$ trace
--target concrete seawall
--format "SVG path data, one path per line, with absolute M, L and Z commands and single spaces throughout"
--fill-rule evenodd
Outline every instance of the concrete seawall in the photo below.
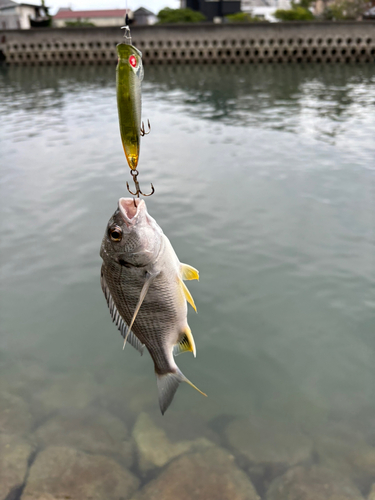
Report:
M 336 63 L 375 62 L 375 21 L 364 22 L 310 22 L 235 24 L 216 25 L 212 24 L 168 25 L 142 27 L 133 26 L 132 31 L 133 43 L 142 51 L 145 64 L 241 63 L 292 62 L 315 62 Z M 82 65 L 115 64 L 117 60 L 116 44 L 122 41 L 122 31 L 118 28 L 73 28 L 18 30 L 8 30 L 0 32 L 0 55 L 6 65 Z

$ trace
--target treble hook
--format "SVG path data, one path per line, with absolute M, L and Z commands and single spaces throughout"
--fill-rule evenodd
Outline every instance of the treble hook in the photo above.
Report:
M 150 122 L 151 121 L 147 120 L 148 130 L 146 133 L 144 123 L 142 120 L 142 125 L 140 129 L 140 134 L 142 137 L 149 134 L 151 130 L 151 127 Z
M 134 184 L 135 182 L 135 187 L 136 191 L 133 193 L 130 189 L 128 182 L 125 184 L 127 184 L 127 188 L 129 192 L 129 193 L 138 198 L 139 198 L 140 193 L 143 196 L 151 196 L 155 191 L 155 190 L 152 183 L 151 184 L 152 191 L 148 194 L 145 194 L 141 191 L 139 183 L 137 179 L 137 177 L 139 173 L 137 170 L 133 170 L 130 172 L 133 178 Z

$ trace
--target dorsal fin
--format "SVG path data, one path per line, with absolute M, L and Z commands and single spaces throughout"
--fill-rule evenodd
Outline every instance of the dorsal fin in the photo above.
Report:
M 101 286 L 107 302 L 113 322 L 115 323 L 123 338 L 125 338 L 127 334 L 128 330 L 128 326 L 120 314 L 115 304 L 112 296 L 110 292 L 104 276 L 103 271 L 101 273 Z M 144 344 L 130 331 L 127 338 L 129 344 L 139 351 L 141 355 L 143 354 Z
M 188 351 L 193 352 L 194 357 L 196 357 L 196 348 L 195 344 L 194 339 L 189 326 L 187 325 L 185 329 L 182 334 L 182 336 L 179 342 L 173 346 L 173 354 L 176 356 L 184 352 Z
M 186 299 L 196 312 L 197 312 L 196 306 L 195 305 L 194 300 L 185 284 L 184 283 L 180 277 L 179 280 L 179 281 L 185 297 Z
M 180 266 L 181 272 L 181 276 L 183 280 L 193 280 L 195 279 L 199 281 L 199 271 L 193 267 L 189 265 L 181 263 Z

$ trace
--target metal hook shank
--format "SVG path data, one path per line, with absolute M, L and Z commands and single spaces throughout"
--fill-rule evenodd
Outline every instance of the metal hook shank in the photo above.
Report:
M 127 184 L 127 188 L 128 192 L 134 196 L 140 197 L 139 196 L 139 192 L 141 191 L 137 190 L 136 191 L 134 194 L 130 189 L 128 181 L 126 184 Z
M 152 195 L 155 191 L 153 184 L 151 182 L 151 192 L 147 194 L 143 193 L 139 188 L 139 184 L 137 181 L 136 186 L 136 191 L 134 192 L 131 191 L 129 185 L 127 181 L 127 186 L 128 192 L 134 196 L 136 196 L 139 198 L 140 193 L 143 196 L 147 197 Z
M 133 180 L 135 184 L 135 192 L 132 192 L 130 189 L 128 182 L 127 181 L 127 186 L 128 192 L 134 196 L 136 196 L 139 198 L 140 193 L 143 196 L 151 196 L 155 191 L 155 190 L 152 183 L 151 184 L 151 189 L 152 187 L 151 193 L 147 194 L 146 194 L 141 191 L 139 183 L 137 179 L 138 173 L 138 172 L 136 169 L 135 171 L 131 171 L 131 174 L 133 178 Z
M 121 29 L 124 29 L 124 38 L 131 44 L 132 37 L 131 36 L 130 29 L 128 25 L 124 25 L 126 26 L 122 26 Z
M 142 127 L 141 125 L 140 132 L 142 137 L 149 134 L 151 130 L 151 127 L 150 122 L 151 121 L 147 120 L 148 127 L 148 131 L 146 133 L 145 129 L 144 122 L 142 122 Z
M 120 28 L 123 29 L 124 29 L 124 37 L 127 42 L 126 43 L 130 44 L 132 43 L 132 39 L 129 24 L 129 19 L 128 14 L 126 11 L 125 20 L 125 25 Z

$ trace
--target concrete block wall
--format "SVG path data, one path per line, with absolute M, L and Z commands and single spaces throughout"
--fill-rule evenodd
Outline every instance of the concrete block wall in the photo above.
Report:
M 132 27 L 133 43 L 142 51 L 144 64 L 159 64 L 234 63 L 262 63 L 313 62 L 336 63 L 375 62 L 375 21 L 358 22 L 264 23 L 225 25 L 204 24 Z M 117 60 L 116 45 L 123 40 L 120 28 L 73 28 L 18 30 L 9 30 L 0 32 L 0 55 L 6 65 L 83 65 L 116 64 Z

